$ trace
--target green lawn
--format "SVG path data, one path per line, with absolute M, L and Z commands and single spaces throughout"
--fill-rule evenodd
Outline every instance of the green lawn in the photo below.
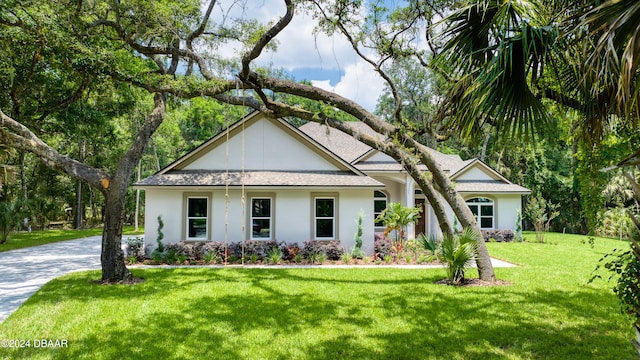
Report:
M 56 242 L 82 238 L 84 237 L 100 235 L 102 234 L 102 228 L 91 228 L 89 229 L 73 230 L 57 229 L 27 232 L 23 232 L 11 234 L 7 243 L 3 244 L 0 244 L 0 252 L 24 248 Z M 143 228 L 141 228 L 136 232 L 132 226 L 125 226 L 123 233 L 129 235 L 136 235 L 145 233 Z
M 146 278 L 144 283 L 131 286 L 101 286 L 91 282 L 100 276 L 96 271 L 73 274 L 51 281 L 0 326 L 0 339 L 38 339 L 67 340 L 68 348 L 46 348 L 0 349 L 0 355 L 6 358 L 101 359 L 159 358 L 164 359 L 549 359 L 633 359 L 631 322 L 619 313 L 617 300 L 604 281 L 587 284 L 589 277 L 599 258 L 622 242 L 598 238 L 593 249 L 578 236 L 548 235 L 549 244 L 522 243 L 488 244 L 492 256 L 518 263 L 520 267 L 495 269 L 499 278 L 513 282 L 512 286 L 461 288 L 433 284 L 445 275 L 444 269 L 253 269 L 249 268 L 149 269 L 134 269 L 134 275 Z

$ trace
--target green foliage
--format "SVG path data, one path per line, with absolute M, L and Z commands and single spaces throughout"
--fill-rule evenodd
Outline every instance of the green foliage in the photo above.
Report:
M 182 254 L 182 253 L 177 255 L 176 260 L 178 264 L 183 264 L 188 260 L 188 256 L 186 254 Z
M 283 257 L 282 250 L 278 247 L 274 247 L 269 250 L 267 258 L 269 262 L 273 264 L 277 264 L 281 262 Z
M 202 258 L 205 263 L 208 264 L 213 263 L 216 257 L 216 256 L 213 251 L 208 251 L 206 252 L 205 252 Z
M 352 254 L 347 253 L 349 252 L 344 252 L 341 256 L 340 260 L 345 264 L 349 264 L 351 261 L 353 257 L 352 258 Z
M 179 255 L 177 250 L 173 248 L 168 248 L 164 253 L 163 259 L 166 263 L 170 265 L 175 263 L 178 259 L 178 255 Z
M 0 199 L 0 244 L 4 244 L 7 243 L 10 233 L 15 230 L 19 228 L 20 222 L 22 218 L 22 215 L 20 211 L 16 202 L 10 201 L 4 199 Z
M 157 240 L 156 238 L 157 244 L 157 248 L 156 248 L 160 253 L 164 252 L 164 246 L 162 242 L 164 238 L 163 227 L 164 229 L 164 222 L 162 218 L 162 215 L 158 215 L 157 220 L 158 224 L 157 231 Z
M 385 227 L 384 235 L 387 236 L 393 231 L 395 231 L 395 242 L 401 246 L 405 238 L 405 231 L 406 227 L 409 223 L 416 222 L 418 219 L 422 210 L 422 206 L 408 207 L 404 206 L 400 203 L 389 203 L 376 219 L 375 222 L 381 222 Z
M 351 256 L 356 259 L 361 259 L 366 255 L 362 249 L 362 243 L 363 227 L 362 225 L 364 216 L 364 212 L 361 210 L 358 217 L 356 221 L 357 226 L 357 230 L 354 236 L 354 246 L 350 255 Z
M 517 215 L 515 227 L 515 234 L 514 241 L 519 242 L 523 241 L 522 228 L 522 214 L 520 210 L 517 210 Z
M 142 260 L 144 257 L 144 238 L 138 236 L 133 238 L 129 237 L 125 240 L 127 247 L 127 253 L 128 257 L 132 257 L 138 260 Z
M 475 231 L 466 227 L 461 233 L 453 236 L 445 236 L 440 244 L 440 248 L 437 252 L 440 260 L 446 264 L 447 274 L 448 279 L 454 284 L 460 284 L 464 281 L 466 269 L 474 264 L 477 256 L 477 245 L 480 235 Z
M 594 275 L 590 281 L 600 277 L 598 270 L 602 267 L 610 272 L 609 280 L 614 280 L 615 284 L 613 290 L 619 299 L 622 312 L 632 317 L 636 326 L 640 326 L 640 258 L 631 250 L 622 251 L 617 249 L 600 259 L 600 263 L 594 272 Z
M 553 204 L 540 197 L 531 197 L 529 200 L 525 209 L 525 214 L 533 224 L 536 232 L 536 239 L 538 243 L 544 243 L 544 234 L 548 231 L 550 222 L 559 215 L 558 204 Z
M 436 236 L 423 234 L 419 234 L 417 241 L 422 245 L 423 249 L 424 249 L 432 254 L 436 254 L 437 251 L 440 247 L 441 240 L 439 240 Z

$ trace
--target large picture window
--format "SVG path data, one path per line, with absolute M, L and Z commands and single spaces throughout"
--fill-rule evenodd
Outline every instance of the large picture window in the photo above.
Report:
M 272 239 L 272 198 L 252 198 L 251 201 L 251 240 L 267 240 Z
M 377 227 L 382 227 L 385 225 L 380 221 L 375 220 L 386 208 L 387 206 L 387 196 L 384 192 L 380 191 L 375 191 L 374 194 L 374 219 L 376 228 Z
M 336 215 L 335 206 L 335 198 L 331 197 L 316 197 L 314 200 L 314 219 L 315 227 L 314 225 L 315 238 L 321 240 L 335 240 L 335 235 L 336 222 L 335 213 Z
M 187 216 L 186 223 L 187 233 L 186 240 L 208 240 L 208 205 L 209 199 L 206 197 L 197 197 L 187 197 Z
M 469 200 L 468 199 L 467 204 L 475 217 L 476 215 L 477 222 L 481 229 L 494 229 L 494 204 L 493 200 L 485 198 L 473 198 Z

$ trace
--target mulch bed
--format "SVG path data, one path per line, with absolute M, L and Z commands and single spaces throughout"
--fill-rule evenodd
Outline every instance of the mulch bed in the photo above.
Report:
M 447 285 L 465 287 L 473 287 L 496 286 L 509 286 L 513 284 L 509 281 L 497 280 L 491 282 L 482 280 L 477 278 L 466 278 L 459 284 L 454 284 L 451 280 L 447 279 L 436 281 L 436 284 L 443 285 Z

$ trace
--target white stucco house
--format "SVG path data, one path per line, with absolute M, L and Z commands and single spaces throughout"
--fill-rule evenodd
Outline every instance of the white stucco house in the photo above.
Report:
M 339 240 L 346 250 L 353 247 L 357 218 L 362 210 L 364 214 L 363 251 L 373 253 L 374 233 L 383 231 L 373 221 L 389 202 L 424 206 L 421 220 L 407 230 L 410 238 L 422 233 L 439 233 L 436 217 L 421 191 L 395 160 L 339 131 L 316 123 L 309 123 L 297 128 L 283 120 L 269 118 L 255 111 L 203 144 L 155 174 L 138 182 L 135 187 L 145 190 L 145 237 L 148 247 L 155 247 L 158 215 L 163 217 L 164 225 L 164 243 L 183 241 L 211 241 L 274 240 L 287 243 L 302 243 L 307 240 Z M 479 160 L 462 160 L 458 155 L 446 155 L 433 150 L 429 150 L 452 179 L 474 213 L 482 229 L 515 229 L 522 196 L 530 191 L 511 182 Z M 349 125 L 374 134 L 373 130 L 363 123 L 355 122 Z M 453 219 L 453 212 L 447 207 L 448 215 Z

